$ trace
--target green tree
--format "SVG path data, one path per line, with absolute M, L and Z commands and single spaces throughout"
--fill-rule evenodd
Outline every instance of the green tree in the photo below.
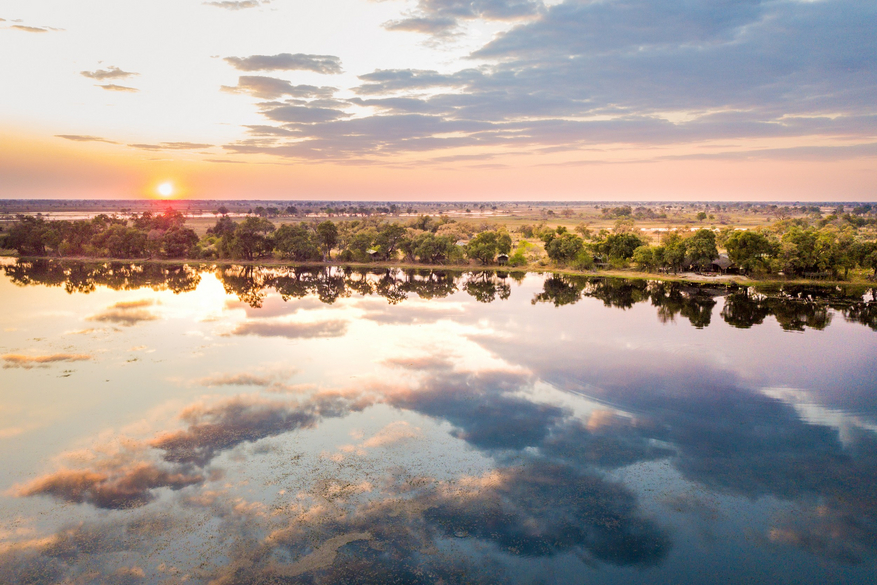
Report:
M 805 229 L 795 225 L 790 227 L 788 231 L 781 238 L 779 257 L 782 269 L 786 273 L 802 275 L 806 273 L 816 273 L 828 271 L 831 264 L 831 248 L 832 240 L 827 233 L 823 233 L 821 238 L 819 232 L 811 228 Z
M 730 260 L 744 271 L 748 273 L 761 269 L 769 269 L 769 258 L 774 252 L 774 247 L 766 236 L 760 232 L 749 230 L 731 232 L 727 237 L 725 245 Z
M 655 252 L 655 247 L 646 245 L 643 245 L 635 249 L 631 259 L 643 269 L 650 271 L 654 269 L 659 263 L 660 259 Z
M 626 232 L 620 233 L 608 234 L 602 242 L 598 243 L 597 250 L 610 258 L 625 260 L 629 260 L 633 255 L 634 250 L 639 247 L 648 244 L 643 239 L 634 233 Z
M 296 261 L 306 261 L 320 259 L 320 250 L 313 231 L 303 222 L 297 225 L 293 224 L 285 224 L 276 230 L 273 237 L 275 250 L 284 258 Z
M 830 248 L 830 269 L 836 277 L 841 269 L 844 271 L 843 276 L 844 279 L 848 278 L 850 269 L 856 265 L 858 253 L 858 246 L 855 240 L 853 228 L 848 228 L 839 234 L 827 236 L 831 239 Z
M 407 228 L 395 222 L 394 223 L 382 225 L 378 230 L 374 240 L 374 245 L 381 257 L 392 260 L 399 245 L 405 237 L 407 233 Z
M 247 217 L 238 225 L 234 234 L 228 240 L 228 250 L 233 257 L 246 260 L 252 260 L 266 255 L 271 249 L 271 244 L 268 234 L 274 231 L 275 227 L 269 220 L 256 217 Z
M 421 262 L 433 264 L 442 264 L 452 259 L 455 255 L 459 254 L 456 244 L 452 238 L 445 236 L 437 236 L 431 233 L 425 233 L 417 236 L 413 252 L 413 256 Z
M 546 252 L 550 259 L 560 264 L 565 264 L 570 262 L 576 258 L 584 249 L 584 243 L 582 238 L 575 234 L 568 232 L 564 232 L 557 236 L 550 238 L 545 247 Z
M 92 245 L 104 255 L 115 258 L 134 258 L 146 256 L 147 248 L 147 235 L 142 231 L 119 224 L 112 224 L 92 238 Z
M 663 252 L 661 261 L 663 265 L 677 273 L 682 267 L 685 261 L 686 255 L 686 248 L 685 241 L 677 232 L 674 231 L 663 234 L 662 241 Z
M 691 263 L 701 268 L 709 266 L 714 259 L 718 256 L 718 251 L 716 245 L 716 237 L 713 231 L 706 229 L 700 229 L 692 236 L 685 241 L 685 246 L 688 257 Z
M 21 215 L 17 217 L 17 222 L 12 225 L 6 238 L 6 246 L 15 249 L 22 255 L 30 255 L 41 256 L 46 254 L 46 240 L 47 233 L 50 228 L 47 222 L 41 218 Z
M 161 243 L 162 255 L 167 258 L 185 258 L 192 257 L 192 252 L 199 240 L 197 235 L 192 229 L 183 227 L 175 227 L 168 230 L 163 234 Z
M 207 229 L 207 234 L 219 237 L 229 235 L 233 235 L 238 225 L 230 218 L 224 215 L 220 218 L 219 218 L 214 226 Z
M 873 277 L 877 279 L 877 242 L 867 242 L 860 246 L 858 263 L 864 268 L 873 270 Z
M 511 249 L 511 238 L 507 232 L 491 231 L 485 231 L 476 235 L 466 246 L 466 253 L 469 258 L 478 260 L 484 265 L 490 264 L 494 262 L 497 254 L 508 254 Z
M 331 260 L 331 250 L 336 246 L 338 238 L 338 229 L 334 222 L 326 220 L 316 226 L 317 241 L 323 252 L 323 261 Z

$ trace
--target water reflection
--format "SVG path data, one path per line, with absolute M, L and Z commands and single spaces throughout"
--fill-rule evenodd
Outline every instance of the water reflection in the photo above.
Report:
M 45 307 L 77 308 L 84 299 L 103 294 L 97 309 L 75 311 L 54 325 L 66 353 L 49 353 L 49 336 L 10 332 L 7 350 L 80 357 L 82 380 L 48 377 L 67 358 L 0 370 L 5 387 L 57 388 L 84 397 L 98 391 L 88 375 L 113 377 L 112 359 L 127 356 L 116 339 L 158 345 L 155 366 L 137 364 L 118 386 L 134 425 L 119 421 L 52 439 L 48 429 L 21 435 L 15 447 L 26 451 L 55 440 L 57 449 L 44 461 L 20 463 L 1 500 L 0 583 L 437 583 L 703 582 L 697 567 L 714 566 L 741 580 L 870 583 L 877 558 L 877 398 L 871 374 L 877 371 L 877 336 L 852 322 L 874 327 L 874 291 L 854 289 L 748 289 L 554 275 L 543 278 L 488 272 L 257 268 L 19 263 L 4 269 L 15 285 L 91 293 L 88 297 L 58 294 L 10 308 L 37 318 Z M 804 354 L 846 391 L 852 378 L 863 388 L 857 411 L 837 407 L 825 386 L 791 374 Z M 63 332 L 82 320 L 105 330 L 107 343 L 70 341 Z M 213 306 L 210 320 L 182 313 L 188 299 Z M 141 376 L 152 393 L 167 388 L 171 398 L 151 399 L 133 388 Z M 180 331 L 181 344 L 165 350 L 170 331 Z M 770 318 L 797 335 L 758 325 Z M 823 421 L 803 407 L 835 413 Z M 8 395 L 0 407 L 24 409 Z M 678 318 L 693 327 L 666 327 Z M 659 319 L 640 319 L 655 307 Z M 119 295 L 144 288 L 136 299 Z
M 834 312 L 839 312 L 849 322 L 860 323 L 877 331 L 877 289 L 861 285 L 813 286 L 791 285 L 727 286 L 565 275 L 555 274 L 544 279 L 543 290 L 532 297 L 532 303 L 550 303 L 557 307 L 576 303 L 585 298 L 599 299 L 608 307 L 627 309 L 641 303 L 648 303 L 657 308 L 660 322 L 673 322 L 678 315 L 697 328 L 709 327 L 719 297 L 724 303 L 720 315 L 724 322 L 741 329 L 763 324 L 765 317 L 773 316 L 784 330 L 825 329 L 831 322 Z M 254 308 L 259 308 L 270 291 L 276 291 L 285 300 L 315 296 L 323 303 L 330 304 L 354 294 L 381 296 L 391 304 L 403 303 L 412 294 L 421 299 L 439 299 L 462 290 L 479 302 L 487 303 L 508 299 L 511 294 L 510 280 L 521 280 L 523 273 L 484 271 L 466 273 L 417 269 L 365 269 L 322 267 L 274 268 L 229 265 L 213 269 L 227 291 Z M 15 284 L 61 286 L 68 292 L 91 292 L 99 285 L 116 290 L 131 290 L 143 287 L 180 293 L 194 290 L 200 281 L 202 268 L 179 264 L 133 264 L 117 262 L 92 264 L 39 260 L 21 261 L 4 267 L 5 273 Z

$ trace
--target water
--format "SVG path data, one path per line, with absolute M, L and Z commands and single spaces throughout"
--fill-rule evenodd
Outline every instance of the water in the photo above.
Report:
M 0 360 L 0 583 L 703 583 L 872 583 L 877 550 L 877 300 L 871 288 L 782 287 L 747 289 L 530 274 L 266 269 L 6 261 L 0 280 Z

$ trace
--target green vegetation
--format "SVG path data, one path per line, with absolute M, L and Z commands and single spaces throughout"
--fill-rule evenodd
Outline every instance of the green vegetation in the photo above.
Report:
M 41 256 L 99 256 L 119 258 L 187 258 L 195 254 L 199 239 L 195 232 L 185 226 L 185 217 L 179 212 L 169 211 L 161 215 L 154 215 L 149 212 L 136 215 L 130 221 L 101 214 L 90 220 L 66 221 L 49 221 L 34 216 L 19 216 L 6 235 L 3 247 L 15 249 L 20 255 Z
M 0 236 L 0 248 L 13 249 L 21 256 L 215 260 L 367 263 L 371 262 L 440 265 L 477 264 L 483 266 L 502 264 L 525 268 L 551 267 L 573 271 L 607 269 L 670 273 L 690 271 L 739 274 L 759 278 L 834 279 L 877 278 L 877 207 L 867 204 L 832 208 L 825 216 L 817 206 L 790 207 L 762 206 L 751 212 L 774 217 L 772 224 L 749 227 L 674 227 L 642 229 L 638 217 L 654 218 L 674 211 L 672 206 L 650 208 L 625 206 L 601 208 L 602 219 L 613 219 L 615 225 L 599 228 L 584 221 L 574 222 L 576 214 L 568 208 L 542 218 L 557 217 L 549 226 L 546 218 L 536 223 L 472 221 L 425 214 L 409 218 L 367 215 L 334 219 L 281 222 L 270 208 L 257 207 L 253 214 L 232 219 L 224 206 L 200 239 L 179 211 L 132 213 L 124 217 L 101 214 L 90 220 L 48 220 L 39 216 L 19 215 Z M 714 218 L 711 211 L 723 216 L 728 206 L 717 205 L 686 208 L 690 223 Z M 289 205 L 287 213 L 300 211 Z

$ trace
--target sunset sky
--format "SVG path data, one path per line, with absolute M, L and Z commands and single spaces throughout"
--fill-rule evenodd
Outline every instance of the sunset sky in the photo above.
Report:
M 869 0 L 270 0 L 219 1 L 183 0 L 0 0 L 0 198 L 158 198 L 160 184 L 172 184 L 174 198 L 206 198 L 420 200 L 645 200 L 877 200 L 877 3 Z

